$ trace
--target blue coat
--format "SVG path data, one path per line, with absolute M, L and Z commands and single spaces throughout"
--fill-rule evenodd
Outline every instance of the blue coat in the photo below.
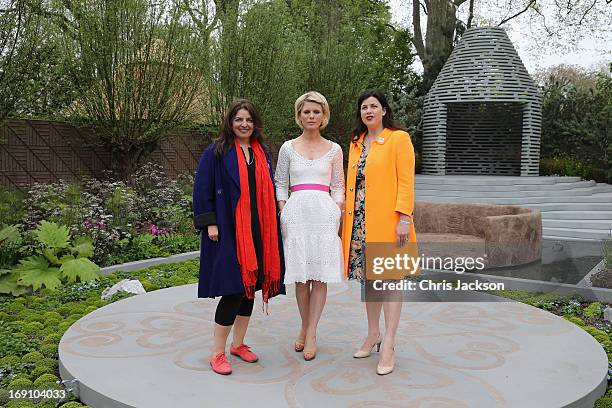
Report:
M 202 298 L 244 293 L 244 288 L 241 272 L 236 253 L 236 237 L 235 212 L 240 193 L 239 174 L 236 150 L 234 146 L 221 158 L 217 157 L 214 152 L 216 143 L 212 142 L 205 150 L 201 157 L 195 179 L 193 194 L 194 224 L 201 231 L 200 270 L 199 274 L 198 297 Z M 282 283 L 284 278 L 284 263 L 280 227 L 280 221 L 277 215 L 277 220 L 281 270 L 281 280 L 280 293 L 285 295 L 285 288 Z M 219 235 L 218 242 L 213 242 L 207 235 L 207 225 L 218 225 Z M 269 156 L 266 151 L 266 158 L 270 173 L 270 179 L 274 182 L 271 163 Z M 277 202 L 275 194 L 274 201 L 275 207 Z

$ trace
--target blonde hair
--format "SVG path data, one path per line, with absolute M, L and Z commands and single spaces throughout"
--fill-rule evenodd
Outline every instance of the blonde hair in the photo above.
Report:
M 321 129 L 323 129 L 328 125 L 330 117 L 330 112 L 329 105 L 325 97 L 321 94 L 315 91 L 311 91 L 304 94 L 297 99 L 295 103 L 295 121 L 299 127 L 303 129 L 303 126 L 300 121 L 299 117 L 305 103 L 310 102 L 316 103 L 320 105 L 324 114 L 324 118 L 321 125 Z

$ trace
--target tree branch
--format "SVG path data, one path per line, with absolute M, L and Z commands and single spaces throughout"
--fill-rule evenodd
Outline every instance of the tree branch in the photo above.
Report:
M 426 15 L 428 15 L 428 5 L 424 3 L 420 3 L 421 8 L 422 7 L 425 14 Z M 429 3 L 428 1 L 425 3 Z
M 420 13 L 420 5 L 419 0 L 412 0 L 413 8 L 413 25 L 414 35 L 412 41 L 414 45 L 421 60 L 424 60 L 425 54 L 425 46 L 423 41 L 423 37 L 421 28 Z
M 586 17 L 589 12 L 593 9 L 597 2 L 597 0 L 594 0 L 590 7 L 584 12 L 579 22 L 578 21 L 578 25 L 582 25 L 583 21 Z
M 474 16 L 474 0 L 470 0 L 469 7 L 469 15 L 466 26 L 467 26 L 467 29 L 471 28 L 472 21 Z
M 533 4 L 535 4 L 535 0 L 530 0 L 530 1 L 524 9 L 513 15 L 509 17 L 504 19 L 498 24 L 497 25 L 498 27 L 507 22 L 517 17 L 526 12 L 530 9 Z

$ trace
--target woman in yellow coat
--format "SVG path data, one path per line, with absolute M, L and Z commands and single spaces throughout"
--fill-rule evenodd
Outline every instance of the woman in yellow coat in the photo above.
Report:
M 417 242 L 412 218 L 414 203 L 414 150 L 408 133 L 400 129 L 393 119 L 393 114 L 384 94 L 378 90 L 369 90 L 359 97 L 355 116 L 356 124 L 350 145 L 347 177 L 345 209 L 342 232 L 345 273 L 349 279 L 356 279 L 362 283 L 366 281 L 364 249 L 366 242 L 395 243 L 402 246 L 409 242 Z M 375 345 L 380 352 L 381 340 L 379 324 L 382 309 L 385 315 L 385 332 L 377 373 L 381 375 L 390 373 L 394 367 L 394 344 L 402 306 L 401 299 L 394 297 L 382 302 L 366 301 L 366 308 L 368 323 L 368 334 L 359 350 L 354 354 L 355 358 L 368 357 Z

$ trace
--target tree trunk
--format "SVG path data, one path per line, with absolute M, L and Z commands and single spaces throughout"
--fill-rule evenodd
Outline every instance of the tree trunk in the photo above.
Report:
M 413 41 L 423 65 L 424 71 L 424 92 L 427 92 L 432 85 L 452 51 L 457 17 L 456 19 L 457 6 L 454 1 L 446 0 L 429 0 L 426 2 L 427 8 L 427 21 L 425 38 L 423 39 L 420 28 L 420 13 L 419 0 L 413 0 L 413 27 L 415 34 Z M 459 0 L 459 4 L 464 1 Z

